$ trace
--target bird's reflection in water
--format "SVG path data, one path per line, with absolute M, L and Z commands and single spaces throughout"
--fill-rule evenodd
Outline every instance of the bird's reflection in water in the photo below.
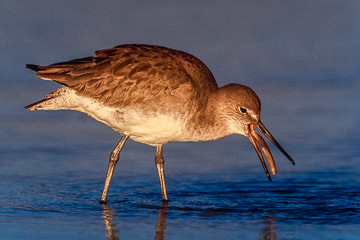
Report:
M 114 222 L 114 209 L 108 205 L 104 204 L 102 204 L 103 211 L 102 212 L 102 216 L 104 220 L 105 228 L 106 232 L 106 236 L 108 240 L 118 240 L 119 238 L 119 231 L 116 227 L 115 223 Z M 158 217 L 156 225 L 156 229 L 155 240 L 163 240 L 164 238 L 164 231 L 166 227 L 166 216 L 168 207 L 168 203 L 164 202 L 161 206 L 160 211 L 159 209 Z
M 270 217 L 266 218 L 265 218 L 263 222 L 264 226 L 261 230 L 259 240 L 276 240 L 276 230 L 277 230 L 276 226 L 277 218 L 273 216 Z
M 102 216 L 104 220 L 105 228 L 106 232 L 106 236 L 108 240 L 119 240 L 119 231 L 116 226 L 114 222 L 114 209 L 108 205 L 102 204 L 103 211 L 102 212 Z M 276 226 L 277 218 L 273 216 L 269 216 L 264 219 L 263 223 L 264 225 L 259 234 L 259 240 L 276 240 L 276 230 L 277 230 Z M 168 207 L 168 203 L 164 202 L 161 206 L 158 215 L 157 222 L 155 226 L 155 240 L 164 240 L 164 231 L 166 228 L 166 222 Z
M 163 203 L 161 206 L 161 208 L 158 214 L 158 217 L 156 227 L 156 231 L 155 240 L 163 240 L 164 238 L 164 231 L 166 227 L 166 218 L 168 206 L 168 204 L 167 202 L 163 202 Z
M 102 204 L 103 211 L 102 212 L 102 216 L 104 220 L 105 228 L 106 232 L 106 236 L 108 240 L 119 240 L 119 231 L 116 227 L 114 221 L 114 212 L 113 208 L 108 205 L 104 204 Z

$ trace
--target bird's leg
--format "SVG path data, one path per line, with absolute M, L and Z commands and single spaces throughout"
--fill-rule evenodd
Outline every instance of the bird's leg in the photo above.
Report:
M 119 155 L 125 143 L 129 136 L 125 135 L 123 135 L 121 139 L 115 148 L 110 155 L 107 173 L 103 189 L 102 196 L 101 195 L 100 203 L 105 203 L 106 201 L 110 185 L 115 167 L 119 159 Z
M 164 169 L 164 160 L 162 152 L 163 150 L 163 145 L 158 145 L 156 149 L 155 161 L 158 173 L 161 189 L 163 201 L 168 201 L 168 198 L 166 185 Z

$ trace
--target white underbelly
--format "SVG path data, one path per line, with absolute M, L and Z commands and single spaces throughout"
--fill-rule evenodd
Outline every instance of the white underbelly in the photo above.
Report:
M 183 117 L 174 113 L 168 113 L 150 112 L 146 110 L 138 108 L 127 108 L 123 109 L 106 106 L 99 101 L 86 97 L 78 96 L 77 103 L 79 105 L 71 109 L 83 112 L 97 120 L 109 126 L 117 132 L 130 136 L 133 140 L 151 145 L 163 144 L 174 141 L 182 141 L 184 125 Z
M 165 114 L 152 112 L 150 113 L 145 113 L 138 109 L 127 109 L 123 114 L 123 118 L 125 125 L 124 133 L 130 135 L 130 139 L 131 138 L 136 141 L 153 145 L 156 144 L 161 144 L 174 141 L 178 141 L 181 139 L 183 126 L 180 118 L 170 114 Z

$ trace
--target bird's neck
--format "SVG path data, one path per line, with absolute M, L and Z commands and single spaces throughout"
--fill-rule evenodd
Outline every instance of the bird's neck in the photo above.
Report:
M 228 121 L 223 111 L 226 104 L 219 100 L 218 90 L 217 90 L 210 94 L 206 102 L 201 104 L 202 106 L 197 109 L 195 114 L 193 118 L 188 123 L 192 125 L 191 127 L 192 141 L 206 141 L 215 140 L 231 134 L 232 134 L 228 126 Z

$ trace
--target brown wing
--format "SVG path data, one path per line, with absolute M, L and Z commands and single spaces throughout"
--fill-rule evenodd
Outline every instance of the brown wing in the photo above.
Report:
M 179 51 L 157 46 L 143 45 L 121 45 L 111 49 L 107 49 L 96 51 L 96 56 L 72 60 L 67 62 L 58 63 L 47 66 L 42 66 L 28 65 L 28 67 L 36 71 L 36 76 L 46 79 L 53 80 L 73 89 L 82 95 L 97 99 L 109 106 L 123 107 L 134 105 L 153 106 L 159 108 L 165 108 L 170 104 L 185 108 L 184 104 L 201 99 L 206 99 L 209 93 L 217 89 L 217 84 L 208 68 L 200 60 L 189 54 Z

